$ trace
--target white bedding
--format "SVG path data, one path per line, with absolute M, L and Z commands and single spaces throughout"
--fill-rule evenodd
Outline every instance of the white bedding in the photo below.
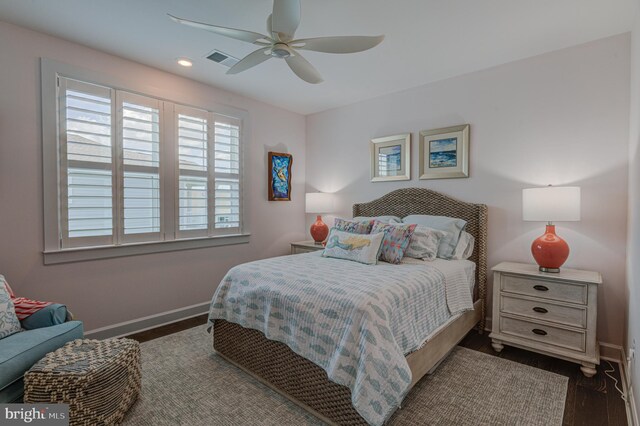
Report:
M 239 265 L 228 272 L 213 297 L 209 320 L 222 319 L 263 332 L 267 338 L 287 344 L 293 351 L 315 363 L 326 371 L 330 380 L 351 388 L 353 406 L 370 424 L 379 425 L 384 423 L 400 404 L 410 386 L 412 375 L 404 355 L 419 349 L 433 333 L 453 317 L 472 309 L 471 291 L 475 265 L 468 261 L 408 261 L 398 265 L 387 264 L 365 265 L 344 260 L 320 257 L 320 252 L 268 259 Z

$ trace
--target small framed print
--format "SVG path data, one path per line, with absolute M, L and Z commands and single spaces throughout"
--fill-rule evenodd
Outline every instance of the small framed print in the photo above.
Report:
M 291 201 L 291 170 L 293 159 L 291 154 L 272 152 L 268 152 L 268 172 L 269 176 L 268 189 L 268 201 Z
M 410 180 L 410 144 L 411 134 L 397 135 L 373 139 L 371 141 L 371 182 L 387 181 Z
M 469 136 L 470 126 L 467 124 L 453 127 L 422 131 L 420 132 L 419 161 L 419 179 L 467 178 L 469 175 L 468 167 L 469 159 Z

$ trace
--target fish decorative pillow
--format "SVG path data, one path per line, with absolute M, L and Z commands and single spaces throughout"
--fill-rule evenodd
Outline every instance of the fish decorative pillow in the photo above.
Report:
M 321 256 L 353 261 L 365 264 L 373 265 L 377 264 L 383 239 L 385 234 L 381 232 L 376 234 L 359 234 L 351 233 L 332 228 L 329 235 L 325 248 Z

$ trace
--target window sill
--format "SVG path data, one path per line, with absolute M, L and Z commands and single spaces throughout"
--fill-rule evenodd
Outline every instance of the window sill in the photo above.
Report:
M 244 244 L 249 242 L 250 234 L 239 234 L 235 235 L 230 235 L 210 237 L 174 240 L 169 241 L 153 242 L 130 244 L 115 246 L 103 246 L 76 248 L 48 251 L 43 252 L 45 265 L 67 263 L 129 256 L 185 250 L 240 244 Z

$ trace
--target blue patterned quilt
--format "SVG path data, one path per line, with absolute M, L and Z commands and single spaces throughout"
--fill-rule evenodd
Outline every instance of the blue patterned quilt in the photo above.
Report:
M 473 308 L 468 278 L 462 267 L 453 268 L 451 261 L 431 262 L 419 261 L 397 265 L 385 263 L 366 265 L 344 260 L 320 257 L 320 251 L 307 254 L 279 257 L 242 264 L 231 269 L 223 279 L 212 300 L 209 320 L 222 319 L 262 332 L 269 339 L 284 343 L 297 353 L 324 369 L 330 380 L 351 388 L 353 406 L 363 418 L 373 425 L 382 425 L 400 405 L 413 379 L 405 355 L 419 348 L 428 336 L 453 316 Z

